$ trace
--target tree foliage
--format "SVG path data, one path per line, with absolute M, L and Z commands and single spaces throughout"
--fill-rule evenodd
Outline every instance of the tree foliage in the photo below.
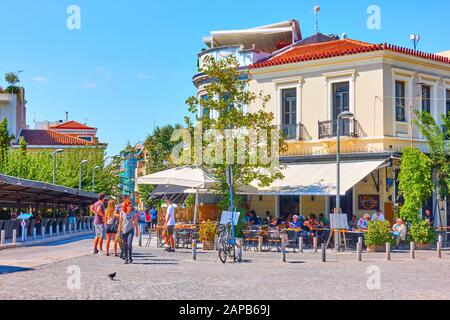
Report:
M 405 201 L 400 211 L 401 218 L 412 223 L 417 221 L 419 212 L 424 202 L 431 196 L 433 192 L 432 163 L 431 159 L 419 150 L 414 148 L 408 148 L 403 151 L 403 155 L 401 161 L 401 168 L 399 176 L 399 190 Z
M 450 163 L 449 165 L 450 147 L 447 140 L 450 135 L 450 118 L 445 115 L 441 115 L 441 120 L 444 125 L 440 126 L 435 120 L 429 112 L 416 112 L 417 119 L 416 122 L 420 131 L 427 140 L 428 142 L 430 152 L 429 156 L 432 162 L 432 169 L 436 178 L 436 190 L 443 200 L 448 195 L 450 187 Z
M 218 60 L 207 58 L 201 71 L 211 81 L 204 86 L 205 97 L 189 97 L 186 102 L 189 107 L 189 111 L 196 116 L 197 123 L 201 121 L 203 137 L 208 136 L 208 132 L 214 130 L 221 133 L 203 142 L 203 155 L 208 144 L 212 142 L 225 144 L 226 130 L 231 129 L 237 129 L 244 133 L 246 145 L 250 145 L 249 136 L 259 137 L 263 130 L 269 133 L 268 140 L 268 156 L 278 158 L 279 153 L 286 150 L 286 144 L 283 137 L 277 138 L 278 146 L 277 150 L 272 150 L 270 132 L 273 127 L 274 115 L 266 110 L 266 106 L 272 97 L 262 94 L 262 92 L 257 93 L 249 91 L 249 80 L 244 77 L 239 69 L 239 64 L 234 56 Z M 233 173 L 233 182 L 235 194 L 243 187 L 257 180 L 261 186 L 267 186 L 275 180 L 283 178 L 279 165 L 264 163 L 259 156 L 255 164 L 247 148 L 245 156 L 245 161 L 237 162 L 238 152 L 234 152 L 234 160 L 232 165 Z M 221 164 L 216 161 L 212 163 L 203 163 L 220 182 L 216 192 L 225 198 L 229 196 L 226 175 L 227 168 L 230 163 L 227 152 L 223 152 Z M 186 123 L 193 137 L 196 129 L 190 119 L 186 117 Z M 247 107 L 258 105 L 257 112 L 248 112 Z M 197 114 L 200 109 L 206 110 L 202 115 Z M 210 113 L 215 113 L 216 117 L 209 117 Z M 219 156 L 213 152 L 211 156 L 215 158 Z M 237 142 L 235 141 L 233 150 L 236 150 Z M 224 146 L 224 150 L 231 146 Z

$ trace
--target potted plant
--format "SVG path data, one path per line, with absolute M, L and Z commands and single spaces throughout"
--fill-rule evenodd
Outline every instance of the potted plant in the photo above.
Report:
M 416 248 L 419 250 L 427 250 L 431 249 L 431 244 L 435 242 L 437 237 L 435 230 L 430 226 L 426 220 L 420 220 L 420 221 L 413 223 L 410 229 L 409 233 L 411 238 L 416 244 Z
M 385 252 L 386 247 L 386 243 L 394 244 L 394 240 L 391 233 L 391 227 L 389 222 L 385 221 L 375 221 L 369 223 L 368 230 L 365 240 L 368 252 Z
M 203 243 L 203 249 L 206 250 L 214 250 L 214 241 L 217 234 L 218 229 L 217 224 L 213 222 L 208 220 L 208 221 L 200 225 L 199 230 L 199 241 Z

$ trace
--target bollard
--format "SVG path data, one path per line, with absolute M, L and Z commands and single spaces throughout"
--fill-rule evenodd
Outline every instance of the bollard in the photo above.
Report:
M 27 240 L 26 235 L 27 237 L 26 232 L 27 234 L 26 227 L 27 226 L 22 226 L 22 235 L 21 240 L 22 242 L 26 242 Z
M 72 224 L 69 224 L 69 234 L 72 233 Z
M 438 241 L 441 245 L 441 250 L 443 247 L 443 242 L 444 244 L 443 237 L 444 236 L 440 235 L 439 234 Z
M 214 251 L 219 251 L 219 243 L 218 245 L 219 241 L 219 237 L 217 236 L 215 236 L 214 245 Z
M 5 230 L 2 230 L 1 233 L 0 240 L 0 244 L 3 245 L 5 244 Z
M 300 237 L 299 240 L 299 252 L 302 253 L 304 252 L 304 248 L 303 241 L 304 241 L 303 237 Z
M 13 230 L 12 239 L 12 244 L 16 244 L 17 240 L 17 230 L 15 229 Z
M 33 240 L 36 240 L 37 238 L 37 230 L 35 226 L 33 229 Z
M 410 255 L 411 259 L 414 260 L 415 260 L 415 242 L 411 242 Z
M 141 247 L 142 247 L 142 232 L 139 232 L 139 242 L 138 246 Z
M 326 262 L 326 245 L 327 244 L 323 243 L 321 245 L 322 258 L 322 262 Z
M 43 225 L 41 228 L 41 233 L 42 239 L 45 239 L 45 228 Z
M 193 261 L 196 261 L 197 260 L 196 255 L 197 257 L 197 244 L 196 240 L 193 240 L 192 243 L 192 255 Z
M 77 223 L 75 223 L 74 226 L 74 233 L 78 232 L 77 231 Z
M 56 227 L 56 236 L 58 237 L 60 233 L 60 228 L 59 223 Z
M 262 252 L 263 250 L 263 236 L 258 236 L 258 252 Z
M 362 248 L 363 246 L 363 238 L 362 237 L 358 237 L 358 243 L 362 244 L 361 245 Z
M 63 227 L 62 230 L 64 236 L 66 233 L 66 226 L 67 225 L 63 224 Z
M 437 245 L 437 257 L 438 259 L 442 259 L 442 242 L 438 242 Z
M 286 262 L 286 245 L 285 241 L 282 241 L 281 244 L 281 248 L 282 262 Z
M 49 229 L 49 236 L 52 237 L 53 237 L 53 226 L 51 225 Z
M 87 231 L 87 223 L 85 220 L 84 225 L 84 231 Z
M 316 237 L 314 237 L 313 241 L 313 245 L 314 253 L 318 253 L 318 238 Z
M 360 261 L 361 263 L 362 259 L 362 244 L 359 242 L 358 241 L 357 248 L 357 257 L 358 261 Z
M 243 261 L 243 249 L 244 243 L 243 239 L 239 239 L 238 244 L 238 260 L 241 264 Z
M 387 261 L 391 261 L 391 243 L 387 242 L 389 243 L 386 243 L 386 259 Z

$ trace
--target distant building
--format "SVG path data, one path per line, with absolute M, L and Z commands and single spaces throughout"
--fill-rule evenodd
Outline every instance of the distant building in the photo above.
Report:
M 22 129 L 17 137 L 14 147 L 19 148 L 19 140 L 22 136 L 27 144 L 27 149 L 38 150 L 67 149 L 73 148 L 102 146 L 106 147 L 106 144 L 99 143 L 97 136 L 97 128 L 91 127 L 72 120 L 69 120 L 66 114 L 66 120 L 55 122 L 43 121 L 35 122 L 35 129 Z
M 20 94 L 13 94 L 5 93 L 0 89 L 0 120 L 6 117 L 8 124 L 8 130 L 10 134 L 17 137 L 22 129 L 26 129 L 26 109 L 24 95 L 25 90 L 21 87 L 22 93 Z
M 130 196 L 132 201 L 136 203 L 138 196 L 136 181 L 137 177 L 145 174 L 145 160 L 144 162 L 145 155 L 144 148 L 143 144 L 137 144 L 133 147 L 128 148 L 120 153 L 121 162 L 119 175 L 120 177 L 120 186 L 122 195 L 126 195 Z

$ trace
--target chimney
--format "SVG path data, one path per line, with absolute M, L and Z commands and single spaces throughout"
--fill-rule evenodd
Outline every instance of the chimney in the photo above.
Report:
M 69 114 L 66 110 L 65 114 L 66 114 L 65 122 L 68 122 L 69 120 Z

